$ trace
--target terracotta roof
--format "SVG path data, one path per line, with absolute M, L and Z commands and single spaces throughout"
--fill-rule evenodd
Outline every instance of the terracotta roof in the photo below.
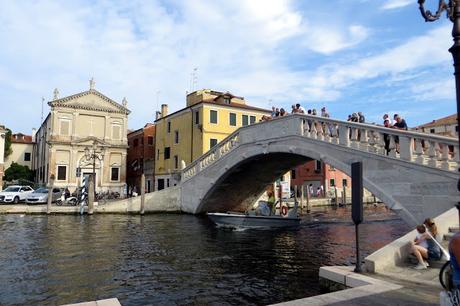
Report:
M 452 115 L 438 119 L 434 120 L 433 121 L 416 127 L 417 129 L 420 128 L 425 128 L 439 126 L 445 125 L 456 124 L 457 122 L 457 114 L 452 114 Z
M 13 143 L 17 143 L 32 144 L 33 142 L 32 136 L 28 135 L 25 135 L 21 133 L 16 133 L 18 134 L 12 134 L 11 138 L 11 142 Z
M 208 100 L 204 100 L 195 104 L 186 107 L 172 113 L 171 113 L 164 117 L 158 118 L 160 119 L 155 120 L 155 122 L 162 120 L 190 108 L 195 107 L 200 104 L 207 104 L 230 107 L 239 108 L 257 111 L 264 112 L 270 114 L 271 110 L 264 109 L 243 104 L 235 103 L 232 102 L 229 104 L 221 102 L 220 103 L 213 100 L 214 99 L 210 99 Z
M 227 106 L 231 107 L 247 109 L 252 110 L 256 110 L 258 111 L 271 113 L 271 110 L 264 109 L 247 105 L 245 104 L 230 102 L 229 104 L 224 102 L 219 102 L 214 99 L 206 99 L 208 100 L 204 100 L 200 103 L 209 104 L 213 104 L 221 106 Z

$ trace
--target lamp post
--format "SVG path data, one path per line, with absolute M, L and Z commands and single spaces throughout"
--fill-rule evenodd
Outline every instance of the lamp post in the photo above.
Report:
M 426 0 L 418 0 L 420 11 L 426 22 L 432 22 L 438 20 L 445 10 L 447 16 L 453 24 L 452 33 L 454 44 L 449 49 L 449 51 L 453 57 L 456 88 L 457 119 L 457 127 L 459 124 L 460 102 L 460 1 L 456 0 L 449 0 L 446 4 L 445 0 L 439 0 L 437 11 L 434 15 L 430 10 L 425 10 L 424 4 Z M 458 202 L 456 206 L 459 213 L 459 223 L 460 221 L 460 202 Z M 457 188 L 460 192 L 460 178 L 457 184 Z M 460 132 L 458 134 L 459 146 L 460 144 Z
M 106 148 L 102 147 L 99 148 L 96 141 L 94 139 L 92 146 L 85 147 L 84 152 L 86 161 L 92 161 L 92 177 L 92 181 L 94 185 L 94 197 L 96 194 L 96 186 L 95 188 L 96 183 L 96 179 L 95 175 L 96 175 L 95 171 L 96 165 L 96 159 L 102 161 L 104 157 L 105 153 L 105 149 Z

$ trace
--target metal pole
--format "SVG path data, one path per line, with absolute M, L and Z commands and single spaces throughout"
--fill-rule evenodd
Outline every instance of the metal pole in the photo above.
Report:
M 140 213 L 142 216 L 145 212 L 145 175 L 144 172 L 141 176 L 141 200 Z
M 359 224 L 355 224 L 355 231 L 356 237 L 355 235 L 356 245 L 356 266 L 354 270 L 354 272 L 360 273 L 361 271 L 362 273 L 361 260 L 360 254 L 359 239 Z
M 460 5 L 456 1 L 453 10 L 453 19 L 454 17 L 453 24 L 452 35 L 454 43 L 452 47 L 448 50 L 452 55 L 454 63 L 454 70 L 456 89 L 457 116 L 457 125 L 459 125 L 459 121 L 458 117 L 460 112 Z M 460 201 L 456 205 L 458 210 L 459 220 L 460 225 Z M 460 191 L 460 178 L 457 184 L 458 191 Z M 460 133 L 458 133 L 459 147 L 460 145 Z M 460 168 L 458 170 L 460 173 Z
M 50 177 L 49 181 L 48 190 L 47 207 L 47 214 L 49 214 L 51 213 L 52 197 L 53 194 L 52 189 L 53 191 L 55 177 L 53 173 Z
M 338 187 L 334 186 L 335 198 L 335 205 L 337 206 L 339 205 L 338 200 L 338 195 L 337 188 Z
M 305 202 L 305 186 L 303 185 L 301 185 L 301 206 L 300 204 L 301 211 L 302 216 L 303 214 L 303 209 Z
M 443 11 L 447 11 L 448 18 L 453 22 L 452 35 L 454 43 L 448 51 L 452 54 L 454 65 L 454 70 L 456 89 L 457 119 L 457 126 L 459 125 L 460 103 L 460 2 L 457 0 L 449 0 L 447 4 L 444 0 L 440 0 L 438 3 L 438 8 L 434 14 L 429 10 L 425 10 L 424 4 L 426 0 L 418 0 L 420 12 L 427 23 L 438 20 L 442 16 Z M 457 202 L 456 206 L 458 210 L 459 218 L 459 225 L 460 223 L 460 202 Z M 457 183 L 457 188 L 460 192 L 460 178 Z M 458 133 L 459 147 L 460 145 L 460 133 Z M 460 168 L 458 170 L 460 173 Z
M 309 201 L 310 197 L 310 191 L 308 186 L 307 189 L 308 187 L 307 194 L 307 199 L 306 197 L 307 205 L 307 214 L 310 213 L 310 205 Z
M 93 188 L 93 198 L 96 199 L 96 188 L 95 183 L 96 185 L 96 179 L 95 175 L 96 175 L 95 171 L 96 157 L 96 152 L 93 151 L 92 155 L 93 161 L 93 180 L 92 180 L 94 185 Z

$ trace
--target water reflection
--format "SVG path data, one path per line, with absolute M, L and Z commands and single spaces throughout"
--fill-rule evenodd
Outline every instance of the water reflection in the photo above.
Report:
M 263 305 L 318 294 L 318 267 L 322 265 L 349 264 L 354 262 L 354 228 L 349 221 L 349 211 L 344 209 L 324 214 L 319 212 L 306 220 L 311 223 L 303 225 L 296 231 L 228 231 L 215 228 L 207 218 L 184 215 L 149 215 L 144 217 L 119 215 L 71 216 L 32 216 L 0 215 L 0 242 L 3 247 L 0 253 L 0 282 L 3 286 L 0 296 L 0 305 L 14 305 L 61 304 L 115 297 L 119 298 L 123 305 L 188 305 L 192 304 L 209 305 Z M 365 255 L 400 235 L 408 229 L 403 222 L 384 211 L 367 211 L 366 216 L 391 220 L 369 222 L 362 225 L 362 247 Z

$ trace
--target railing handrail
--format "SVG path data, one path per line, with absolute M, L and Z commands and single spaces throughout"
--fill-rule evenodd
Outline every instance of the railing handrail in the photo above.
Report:
M 303 119 L 327 123 L 336 124 L 339 126 L 344 126 L 352 128 L 360 129 L 375 130 L 387 134 L 410 137 L 417 139 L 421 139 L 443 143 L 448 145 L 452 145 L 456 146 L 458 143 L 456 138 L 431 134 L 409 130 L 402 130 L 393 128 L 389 128 L 375 124 L 353 122 L 305 114 L 289 114 L 285 116 L 266 121 L 258 122 L 254 124 L 240 127 L 207 152 L 191 163 L 187 167 L 182 170 L 183 173 L 194 167 L 202 160 L 214 153 L 243 130 L 255 128 L 264 124 L 268 124 L 274 121 L 278 122 L 284 120 L 289 120 L 296 117 L 300 119 Z

